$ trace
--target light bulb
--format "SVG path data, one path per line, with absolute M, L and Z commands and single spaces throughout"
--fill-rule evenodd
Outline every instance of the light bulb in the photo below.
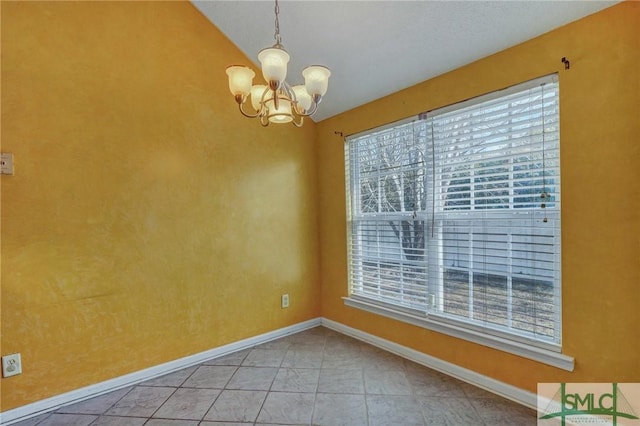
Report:
M 291 88 L 295 94 L 296 99 L 298 104 L 298 111 L 301 113 L 305 111 L 308 111 L 311 106 L 312 102 L 312 98 L 307 91 L 304 85 L 297 85 Z
M 261 107 L 260 103 L 262 99 L 262 97 L 264 93 L 267 88 L 267 86 L 263 85 L 254 85 L 251 89 L 251 103 L 253 107 L 256 111 L 259 111 Z
M 266 106 L 269 108 L 269 112 L 268 117 L 269 121 L 273 123 L 286 123 L 291 122 L 293 118 L 291 110 L 291 102 L 285 99 L 279 98 L 278 101 L 278 109 L 275 108 L 273 99 L 271 99 L 266 102 Z
M 275 89 L 279 88 L 281 83 L 286 80 L 287 71 L 287 67 L 290 57 L 288 53 L 282 49 L 273 47 L 261 50 L 258 55 L 258 58 L 262 66 L 262 71 L 264 79 L 272 86 L 277 86 L 270 88 Z
M 323 66 L 316 65 L 314 66 L 310 66 L 301 71 L 305 80 L 305 86 L 308 93 L 312 98 L 317 95 L 324 96 L 328 87 L 328 78 L 330 77 L 331 73 L 329 69 Z
M 234 65 L 227 67 L 226 72 L 229 79 L 229 89 L 234 96 L 241 95 L 243 98 L 249 94 L 251 90 L 252 80 L 255 75 L 254 71 L 247 67 Z

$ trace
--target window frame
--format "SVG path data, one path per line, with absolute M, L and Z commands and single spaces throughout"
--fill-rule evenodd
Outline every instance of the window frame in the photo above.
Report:
M 358 173 L 359 164 L 353 165 L 350 156 L 350 141 L 356 138 L 395 128 L 412 122 L 458 110 L 493 99 L 502 98 L 510 94 L 538 86 L 547 82 L 557 82 L 557 74 L 536 79 L 442 108 L 431 112 L 392 123 L 370 130 L 349 136 L 345 140 L 345 161 L 347 214 L 348 272 L 348 296 L 343 298 L 345 305 L 371 312 L 452 336 L 477 343 L 528 358 L 569 371 L 573 371 L 574 361 L 572 357 L 562 354 L 561 339 L 556 342 L 526 337 L 526 333 L 504 332 L 462 321 L 447 316 L 431 308 L 417 309 L 411 306 L 400 306 L 353 293 L 353 273 L 352 266 L 354 227 L 365 215 L 361 214 L 358 218 L 353 217 L 353 200 L 360 200 L 359 188 L 352 188 L 353 173 Z M 428 227 L 424 225 L 425 232 L 446 216 L 453 216 L 461 212 L 437 212 L 434 206 L 432 211 L 418 212 L 422 219 L 429 223 Z M 561 334 L 561 299 L 558 300 L 555 329 Z M 561 289 L 559 278 L 561 264 L 558 258 L 557 265 L 558 282 L 554 287 L 555 296 L 561 297 Z M 427 296 L 437 284 L 430 278 L 424 278 L 427 289 Z M 384 217 L 407 217 L 408 212 L 399 212 L 386 214 Z M 487 213 L 482 210 L 462 212 L 462 215 L 480 215 Z M 427 174 L 433 173 L 434 181 L 429 184 L 436 185 L 436 166 L 432 163 L 433 171 L 427 169 Z M 522 212 L 512 211 L 506 214 L 532 214 L 524 210 Z M 560 214 L 558 210 L 556 220 L 560 221 Z M 427 241 L 426 245 L 433 244 Z

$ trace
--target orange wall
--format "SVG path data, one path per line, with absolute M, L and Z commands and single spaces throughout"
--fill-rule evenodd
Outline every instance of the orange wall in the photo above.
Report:
M 538 382 L 640 381 L 640 316 L 640 125 L 640 2 L 628 2 L 617 5 L 512 48 L 322 122 L 318 126 L 318 165 L 320 188 L 320 224 L 322 310 L 323 316 L 533 392 Z M 571 373 L 506 353 L 344 306 L 341 298 L 347 294 L 346 218 L 345 214 L 344 143 L 334 132 L 340 131 L 347 135 L 476 96 L 559 70 L 561 105 L 562 229 L 563 352 L 575 358 L 575 371 Z M 567 56 L 572 67 L 565 71 L 560 59 Z
M 24 373 L 1 381 L 3 411 L 8 409 L 319 316 L 320 311 L 315 154 L 315 125 L 263 127 L 241 116 L 227 87 L 226 65 L 251 62 L 187 2 L 2 2 L 2 151 L 15 154 L 15 176 L 2 176 L 2 306 L 1 354 L 21 352 Z M 280 293 L 291 294 L 291 308 L 280 310 Z
M 2 151 L 15 154 L 16 175 L 1 177 L 2 354 L 22 352 L 24 374 L 1 380 L 2 411 L 321 315 L 529 390 L 542 381 L 640 381 L 638 331 L 640 304 L 640 180 L 639 55 L 640 3 L 623 3 L 518 46 L 331 119 L 299 129 L 283 126 L 265 129 L 237 114 L 223 71 L 231 63 L 250 63 L 232 44 L 188 3 L 162 2 L 67 3 L 1 2 L 2 36 Z M 352 133 L 500 88 L 560 69 L 562 139 L 564 352 L 576 357 L 576 371 L 572 373 L 343 306 L 341 296 L 347 295 L 343 142 L 333 131 Z M 292 307 L 280 310 L 279 295 L 291 293 Z M 571 59 L 571 70 L 561 70 L 563 55 Z

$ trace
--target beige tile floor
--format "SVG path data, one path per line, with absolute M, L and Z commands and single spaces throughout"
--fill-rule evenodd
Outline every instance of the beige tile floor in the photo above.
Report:
M 150 426 L 308 425 L 348 426 L 415 425 L 492 426 L 496 425 L 523 426 L 536 424 L 536 412 L 480 389 L 323 327 L 312 329 L 222 357 L 120 390 L 62 408 L 15 424 L 21 426 L 83 426 L 87 425 Z

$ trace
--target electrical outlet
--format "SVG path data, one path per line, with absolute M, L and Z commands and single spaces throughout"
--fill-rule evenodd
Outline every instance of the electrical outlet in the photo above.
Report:
M 281 307 L 284 308 L 288 308 L 289 306 L 289 295 L 287 294 L 283 294 L 281 297 Z
M 0 174 L 11 175 L 13 175 L 13 154 L 11 153 L 1 153 L 0 156 Z
M 3 377 L 9 377 L 20 374 L 22 373 L 21 356 L 19 352 L 15 354 L 7 355 L 2 357 L 2 367 Z

